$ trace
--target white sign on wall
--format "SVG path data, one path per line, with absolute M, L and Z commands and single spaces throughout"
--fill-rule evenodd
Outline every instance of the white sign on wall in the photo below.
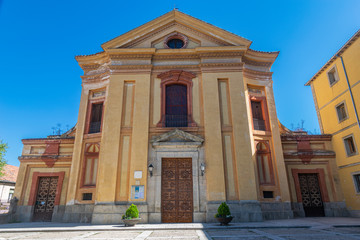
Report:
M 137 179 L 141 179 L 142 177 L 142 171 L 134 171 L 134 178 Z

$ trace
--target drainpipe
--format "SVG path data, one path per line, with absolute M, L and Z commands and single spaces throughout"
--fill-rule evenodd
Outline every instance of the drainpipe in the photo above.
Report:
M 354 109 L 357 121 L 359 127 L 360 129 L 360 124 L 359 117 L 358 115 L 356 106 L 353 95 L 349 81 L 346 69 L 344 64 L 343 57 L 337 54 L 337 55 L 335 56 L 340 57 L 342 64 L 346 79 L 348 87 L 350 94 Z

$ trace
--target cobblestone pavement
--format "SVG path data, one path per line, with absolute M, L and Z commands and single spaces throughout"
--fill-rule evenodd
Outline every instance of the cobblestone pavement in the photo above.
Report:
M 11 239 L 49 239 L 53 240 L 74 239 L 90 239 L 92 240 L 115 239 L 126 240 L 124 239 L 149 240 L 164 240 L 168 239 L 195 240 L 204 240 L 208 239 L 219 240 L 246 240 L 244 239 L 253 240 L 303 240 L 301 239 L 312 240 L 324 239 L 329 240 L 343 240 L 360 239 L 360 227 L 332 227 L 324 229 L 310 228 L 260 228 L 219 230 L 215 229 L 201 230 L 140 230 L 106 231 L 102 230 L 96 231 L 74 231 L 52 232 L 32 232 L 0 233 L 0 240 Z

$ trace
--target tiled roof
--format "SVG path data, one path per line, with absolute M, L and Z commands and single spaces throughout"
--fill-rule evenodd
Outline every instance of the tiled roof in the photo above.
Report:
M 17 177 L 19 169 L 19 167 L 11 165 L 5 165 L 5 166 L 2 172 L 4 173 L 4 175 L 0 177 L 0 181 L 16 182 Z

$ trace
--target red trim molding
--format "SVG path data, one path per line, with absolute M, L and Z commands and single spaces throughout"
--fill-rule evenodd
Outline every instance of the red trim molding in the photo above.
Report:
M 59 156 L 59 150 L 61 141 L 56 139 L 54 140 L 47 140 L 45 141 L 46 145 L 46 148 L 44 153 L 42 154 L 41 159 L 48 167 L 53 167 Z
M 297 200 L 300 204 L 302 201 L 302 199 L 300 186 L 298 174 L 307 173 L 317 173 L 318 175 L 320 188 L 322 199 L 325 202 L 330 202 L 327 190 L 326 188 L 325 177 L 324 169 L 316 168 L 318 169 L 292 169 L 292 173 L 294 180 L 297 198 Z
M 181 84 L 186 86 L 187 88 L 187 98 L 188 116 L 189 120 L 188 125 L 188 127 L 195 127 L 197 126 L 193 119 L 192 114 L 192 79 L 196 77 L 196 75 L 190 72 L 185 71 L 181 70 L 172 70 L 159 74 L 157 77 L 161 79 L 161 118 L 158 124 L 157 123 L 157 127 L 165 127 L 165 111 L 166 105 L 165 107 L 166 97 L 166 86 L 168 85 L 177 84 Z
M 184 45 L 180 48 L 186 48 L 188 44 L 188 38 L 184 35 L 178 33 L 175 33 L 171 34 L 167 37 L 165 38 L 164 43 L 164 47 L 169 49 L 170 47 L 168 46 L 168 42 L 173 39 L 181 39 L 184 43 Z
M 58 205 L 60 204 L 61 191 L 63 183 L 64 178 L 65 176 L 65 172 L 63 171 L 61 172 L 56 172 L 50 173 L 42 172 L 44 173 L 38 172 L 34 172 L 32 178 L 32 182 L 28 204 L 30 206 L 34 205 L 36 200 L 37 191 L 40 177 L 58 177 L 58 182 L 56 192 L 55 203 L 53 204 Z

